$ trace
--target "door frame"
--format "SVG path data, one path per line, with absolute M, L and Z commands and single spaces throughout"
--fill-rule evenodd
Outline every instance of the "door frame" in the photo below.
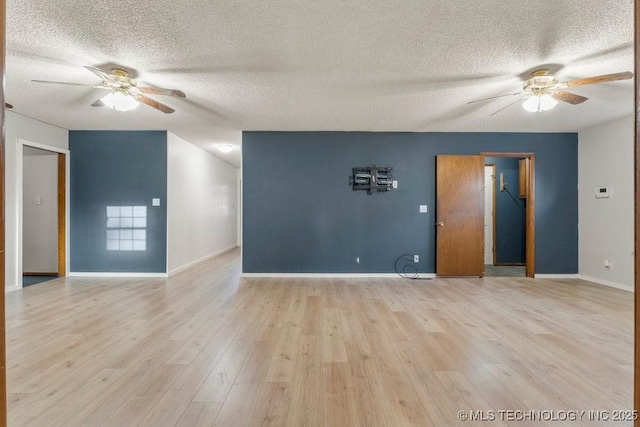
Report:
M 485 163 L 485 167 L 491 167 L 492 169 L 492 206 L 492 219 L 491 217 L 492 225 L 492 255 L 491 253 L 492 261 L 492 265 L 496 266 L 496 246 L 495 248 L 496 240 L 496 203 L 496 193 L 495 188 L 496 172 L 497 168 L 495 163 Z M 486 235 L 485 237 L 485 244 L 486 242 Z M 485 246 L 485 253 L 486 251 L 486 244 Z
M 16 285 L 18 290 L 23 288 L 23 198 L 23 177 L 24 169 L 23 162 L 25 146 L 57 153 L 58 169 L 58 192 L 57 196 L 58 210 L 58 273 L 59 277 L 69 276 L 69 255 L 69 229 L 68 225 L 70 208 L 69 197 L 70 167 L 70 150 L 18 138 L 17 143 L 16 164 L 17 226 L 18 235 L 16 245 Z
M 525 214 L 526 219 L 525 252 L 526 277 L 535 278 L 535 255 L 536 251 L 535 244 L 535 153 L 529 152 L 481 152 L 480 154 L 486 157 L 525 158 L 529 159 L 529 172 L 527 190 L 527 200 Z M 494 234 L 495 232 L 495 215 L 494 217 Z M 494 264 L 495 262 L 495 251 L 494 253 Z

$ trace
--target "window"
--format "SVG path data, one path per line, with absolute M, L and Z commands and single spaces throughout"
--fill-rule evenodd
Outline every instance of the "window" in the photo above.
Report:
M 146 251 L 147 206 L 107 206 L 106 210 L 107 242 L 106 249 L 110 251 Z

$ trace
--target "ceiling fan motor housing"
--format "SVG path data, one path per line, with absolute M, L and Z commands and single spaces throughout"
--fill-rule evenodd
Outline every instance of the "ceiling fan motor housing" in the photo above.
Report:
M 536 95 L 542 95 L 551 91 L 558 88 L 559 83 L 554 75 L 549 75 L 547 70 L 539 70 L 533 73 L 533 77 L 523 83 L 523 91 Z
M 120 88 L 126 89 L 132 86 L 136 86 L 137 84 L 135 80 L 128 77 L 128 72 L 122 69 L 115 68 L 111 70 L 112 72 L 111 77 L 116 81 L 120 83 Z

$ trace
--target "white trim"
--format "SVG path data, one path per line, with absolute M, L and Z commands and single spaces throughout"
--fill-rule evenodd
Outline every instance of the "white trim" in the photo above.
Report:
M 535 273 L 534 278 L 539 279 L 578 279 L 580 278 L 578 274 L 536 274 Z
M 68 154 L 71 152 L 67 149 L 65 149 L 58 147 L 49 145 L 35 142 L 29 140 L 18 138 L 18 145 L 26 145 L 31 147 L 53 152 L 64 154 Z
M 242 272 L 244 267 L 244 154 L 243 156 L 244 150 L 240 154 L 240 169 L 238 169 L 238 190 L 240 193 L 240 197 L 238 203 L 240 205 L 240 209 L 238 209 L 238 246 L 240 246 L 240 272 Z
M 70 202 L 71 198 L 70 185 L 70 160 L 71 154 L 69 150 L 65 155 L 65 197 L 65 211 L 65 230 L 66 234 L 65 239 L 65 259 L 66 263 L 65 270 L 65 275 L 68 276 L 70 271 Z
M 397 278 L 402 277 L 395 273 L 241 273 L 241 277 L 248 278 L 255 278 L 259 277 L 268 278 Z M 421 278 L 434 278 L 436 277 L 435 273 L 420 273 L 418 277 Z
M 634 287 L 617 283 L 584 275 L 578 275 L 579 279 L 598 284 L 614 288 L 633 293 L 634 291 Z
M 126 278 L 167 278 L 169 274 L 165 273 L 144 273 L 108 272 L 70 272 L 68 277 L 103 277 Z
M 207 260 L 234 249 L 238 246 L 234 245 L 220 250 L 196 260 L 188 263 L 184 265 L 170 271 L 168 276 L 171 276 L 175 274 L 191 267 L 197 264 Z
M 23 252 L 22 250 L 23 242 L 23 158 L 24 146 L 27 146 L 65 155 L 65 174 L 66 198 L 65 215 L 66 245 L 65 249 L 66 255 L 66 275 L 69 275 L 70 265 L 70 253 L 69 249 L 70 231 L 69 223 L 70 213 L 70 150 L 45 144 L 35 142 L 20 138 L 17 138 L 16 145 L 16 198 L 17 202 L 15 207 L 16 215 L 17 239 L 15 243 L 16 256 L 15 271 L 16 269 L 15 286 L 18 289 L 23 289 L 23 283 L 22 276 L 23 270 Z
M 536 274 L 535 277 L 537 279 L 577 279 L 587 281 L 592 283 L 606 286 L 618 289 L 629 292 L 635 292 L 633 287 L 609 281 L 588 276 L 579 274 Z
M 5 287 L 5 293 L 9 292 L 13 292 L 19 290 L 18 284 L 13 286 Z

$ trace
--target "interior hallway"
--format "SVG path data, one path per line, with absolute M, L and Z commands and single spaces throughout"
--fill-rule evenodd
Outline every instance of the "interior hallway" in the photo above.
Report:
M 418 281 L 399 279 L 239 279 L 239 250 L 233 250 L 166 279 L 103 279 L 69 278 L 7 294 L 7 355 L 10 425 L 204 426 L 285 425 L 352 426 L 457 425 L 457 410 L 544 409 L 552 410 L 628 409 L 632 407 L 632 332 L 633 294 L 577 280 L 559 281 L 521 278 L 445 279 Z

